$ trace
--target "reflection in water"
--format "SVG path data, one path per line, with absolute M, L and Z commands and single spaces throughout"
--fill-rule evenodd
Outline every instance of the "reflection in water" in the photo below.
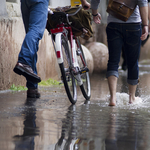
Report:
M 85 131 L 86 131 L 86 127 L 85 129 L 83 129 L 81 124 L 79 124 L 83 122 L 80 119 L 83 117 L 79 116 L 80 114 L 81 113 L 76 110 L 76 105 L 71 105 L 68 109 L 68 111 L 66 115 L 66 118 L 62 120 L 62 127 L 61 136 L 55 146 L 55 150 L 79 150 L 79 146 L 83 141 L 85 139 L 81 138 L 80 138 L 79 134 L 82 134 L 81 132 L 79 133 L 79 130 L 82 129 Z M 84 105 L 87 109 L 88 104 L 90 104 L 90 101 L 85 101 Z M 92 143 L 95 141 L 90 141 L 88 146 L 92 148 L 93 149 Z M 87 119 L 85 126 L 87 126 L 89 125 L 88 120 L 88 118 L 84 118 Z M 87 134 L 85 133 L 84 133 L 85 135 Z
M 62 131 L 61 136 L 56 145 L 55 146 L 55 150 L 62 150 L 60 149 L 66 150 L 73 149 L 73 148 L 75 144 L 77 139 L 76 138 L 76 130 L 77 132 L 76 127 L 77 129 L 76 120 L 77 122 L 76 113 L 76 107 L 75 105 L 71 105 L 68 109 L 68 111 L 66 115 L 66 118 L 62 120 Z
M 31 99 L 28 98 L 26 101 L 25 105 L 25 109 L 22 114 L 24 114 L 24 131 L 22 135 L 18 135 L 14 136 L 15 140 L 14 143 L 15 141 L 15 150 L 34 150 L 34 137 L 37 135 L 39 135 L 39 131 L 37 126 L 36 128 L 36 109 L 34 105 L 34 103 L 36 100 L 37 99 L 33 99 L 29 98 Z
M 106 145 L 106 150 L 125 150 L 129 149 L 131 150 L 135 150 L 139 149 L 144 150 L 144 147 L 141 147 L 141 142 L 139 142 L 140 138 L 138 134 L 142 131 L 139 131 L 138 129 L 136 117 L 131 113 L 127 116 L 124 117 L 124 122 L 119 122 L 119 118 L 118 119 L 115 112 L 116 110 L 115 108 L 111 108 L 112 110 L 112 114 L 108 117 L 110 117 L 110 121 L 109 122 L 110 126 L 108 128 L 108 136 L 107 136 L 105 141 Z M 119 123 L 118 125 L 118 121 Z
M 112 112 L 109 117 L 110 121 L 109 119 L 108 135 L 106 138 L 105 142 L 106 146 L 106 150 L 111 150 L 109 149 L 114 150 L 118 150 L 117 143 L 117 139 L 116 135 L 117 137 L 116 132 L 116 117 L 114 113 L 113 114 L 114 108 L 111 108 Z
M 58 141 L 55 146 L 55 150 L 129 150 L 147 150 L 148 146 L 145 140 L 145 132 L 143 123 L 145 120 L 141 118 L 138 113 L 134 109 L 134 107 L 127 105 L 127 110 L 122 108 L 116 107 L 105 107 L 103 103 L 100 103 L 99 106 L 96 104 L 89 103 L 79 106 L 71 105 L 68 109 L 66 116 L 62 121 L 62 128 L 61 135 Z
M 71 105 L 68 109 L 67 113 L 66 114 L 66 119 L 65 117 L 62 121 L 62 128 L 61 135 L 58 141 L 55 146 L 55 150 L 95 150 L 98 148 L 101 150 L 105 150 L 104 148 L 105 142 L 101 143 L 102 139 L 98 139 L 98 140 L 93 137 L 97 135 L 93 132 L 93 134 L 91 131 L 94 130 L 96 131 L 98 127 L 95 130 L 92 126 L 94 125 L 95 127 L 95 123 L 91 121 L 93 120 L 93 119 L 90 113 L 90 101 L 85 101 L 85 103 L 79 107 L 78 107 L 75 105 Z M 98 147 L 95 146 L 98 144 Z M 105 130 L 101 129 L 103 130 L 102 132 Z M 91 132 L 91 136 L 90 133 L 90 131 Z M 97 125 L 99 126 L 98 123 Z M 101 134 L 101 131 L 100 132 Z

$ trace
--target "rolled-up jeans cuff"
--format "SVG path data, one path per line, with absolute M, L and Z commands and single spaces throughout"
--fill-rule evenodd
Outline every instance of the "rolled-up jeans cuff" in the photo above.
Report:
M 139 79 L 133 80 L 127 79 L 128 84 L 133 85 L 137 85 L 139 83 Z
M 109 76 L 116 76 L 118 79 L 119 75 L 117 71 L 107 71 L 106 76 L 107 79 Z

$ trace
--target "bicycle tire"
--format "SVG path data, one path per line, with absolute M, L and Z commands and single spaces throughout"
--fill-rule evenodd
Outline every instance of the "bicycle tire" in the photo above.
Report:
M 61 36 L 60 40 L 58 44 L 62 43 L 61 44 L 60 46 L 61 50 L 63 59 L 63 62 L 59 64 L 60 69 L 62 77 L 62 81 L 63 81 L 66 92 L 69 99 L 72 104 L 75 104 L 77 100 L 77 92 L 75 79 L 71 70 L 71 66 L 72 62 L 71 54 L 69 48 L 68 41 L 64 36 L 62 33 Z
M 86 100 L 89 100 L 91 96 L 91 91 L 90 78 L 89 73 L 87 70 L 86 72 L 81 74 L 81 77 L 83 84 L 81 85 L 80 86 L 81 91 Z M 87 66 L 86 60 L 84 55 L 82 47 L 78 38 L 76 40 L 77 43 L 76 43 L 78 46 L 79 52 L 80 50 L 80 55 L 78 55 L 78 59 L 79 69 L 81 70 L 86 66 Z M 82 56 L 83 60 L 81 58 Z

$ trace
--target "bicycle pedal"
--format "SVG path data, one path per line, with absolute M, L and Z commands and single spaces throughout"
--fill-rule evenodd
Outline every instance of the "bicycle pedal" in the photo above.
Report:
M 87 67 L 85 68 L 81 70 L 80 69 L 80 74 L 82 74 L 90 71 L 89 70 Z

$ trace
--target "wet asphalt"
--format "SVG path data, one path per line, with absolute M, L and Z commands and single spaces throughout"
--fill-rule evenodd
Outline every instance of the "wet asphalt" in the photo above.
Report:
M 109 91 L 106 78 L 105 77 L 105 73 L 95 74 L 91 75 L 91 97 L 90 101 L 86 101 L 83 97 L 81 92 L 78 88 L 78 102 L 72 106 L 67 97 L 63 86 L 39 87 L 39 90 L 41 94 L 41 98 L 37 99 L 26 99 L 26 91 L 17 92 L 9 91 L 0 91 L 0 150 L 150 150 L 150 146 L 149 142 L 150 138 L 150 126 L 149 128 L 150 120 L 150 97 L 149 93 L 150 85 L 150 71 L 150 66 L 146 66 L 142 65 L 140 73 L 140 84 L 138 85 L 137 94 L 141 99 L 135 104 L 129 106 L 128 101 L 126 78 L 126 72 L 120 70 L 120 75 L 117 88 L 117 106 L 113 107 L 109 107 Z

